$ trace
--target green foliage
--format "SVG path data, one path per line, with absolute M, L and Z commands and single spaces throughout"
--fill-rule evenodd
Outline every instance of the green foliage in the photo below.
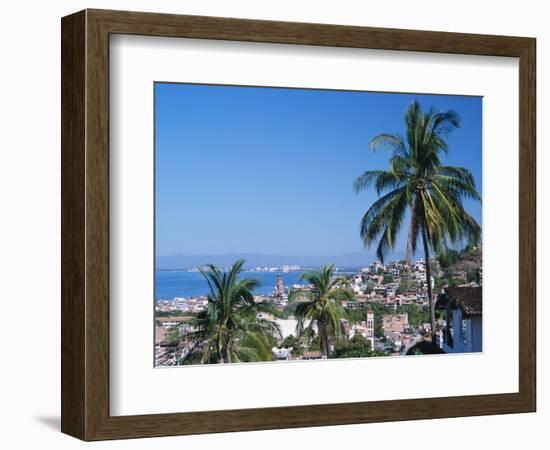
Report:
M 478 272 L 477 270 L 473 268 L 469 268 L 467 271 L 467 281 L 470 282 L 478 281 Z
M 288 299 L 288 306 L 293 305 L 300 301 L 306 300 L 309 298 L 308 295 L 309 290 L 299 289 L 292 289 L 289 294 Z
M 402 277 L 400 282 L 396 290 L 396 295 L 400 295 L 408 291 L 413 287 L 413 282 L 412 284 L 411 280 L 406 277 Z
M 474 281 L 479 283 L 479 269 L 481 266 L 481 247 L 466 246 L 465 248 L 459 251 L 450 249 L 446 252 L 439 255 L 439 258 L 444 275 L 440 278 L 436 277 L 435 282 L 436 291 L 440 291 L 442 287 L 447 286 L 452 287 Z M 466 277 L 454 278 L 454 273 L 461 271 L 465 271 Z
M 298 339 L 293 335 L 288 335 L 283 341 L 281 345 L 284 348 L 292 348 L 292 355 L 299 356 L 303 355 L 303 348 L 301 343 L 299 339 Z
M 351 340 L 336 348 L 330 358 L 355 358 L 362 357 L 385 356 L 385 353 L 379 350 L 372 350 L 370 341 L 365 338 L 360 334 L 355 334 Z
M 353 294 L 347 287 L 347 280 L 341 276 L 334 276 L 334 265 L 327 265 L 320 270 L 302 273 L 301 278 L 313 286 L 311 291 L 305 292 L 307 300 L 296 304 L 295 314 L 297 321 L 297 334 L 300 338 L 304 333 L 312 335 L 314 324 L 317 328 L 317 341 L 322 355 L 326 356 L 330 355 L 330 346 L 342 337 L 342 332 L 340 319 L 348 317 L 341 303 L 341 298 L 353 299 Z M 304 291 L 299 294 L 304 296 Z M 289 299 L 295 296 L 291 294 Z
M 285 306 L 285 307 L 282 311 L 278 310 L 276 310 L 273 314 L 276 318 L 285 320 L 290 318 L 290 317 L 294 315 L 295 305 L 291 304 L 289 304 Z
M 394 276 L 391 274 L 386 273 L 386 274 L 383 275 L 383 282 L 386 283 L 390 283 L 394 281 Z
M 458 278 L 452 278 L 449 283 L 449 287 L 456 287 L 467 283 L 466 279 L 460 277 Z
M 345 288 L 343 289 L 336 289 L 334 292 L 334 300 L 340 303 L 344 302 L 345 301 L 353 300 L 355 299 L 355 295 L 353 291 L 349 289 Z M 348 284 L 347 279 L 345 282 L 346 286 Z
M 258 284 L 258 280 L 251 278 L 239 278 L 245 260 L 238 260 L 227 273 L 212 264 L 200 272 L 207 281 L 209 288 L 207 308 L 198 314 L 196 320 L 196 329 L 184 335 L 183 344 L 190 350 L 180 363 L 184 364 L 203 363 L 223 363 L 272 360 L 272 355 L 271 349 L 281 331 L 275 322 L 257 318 L 258 312 L 273 313 L 273 306 L 255 302 L 252 292 Z
M 353 338 L 340 347 L 335 348 L 332 358 L 347 358 L 366 357 L 371 356 L 371 343 L 365 338 L 359 334 L 355 334 Z
M 169 346 L 177 346 L 180 342 L 182 338 L 181 337 L 180 331 L 179 327 L 176 326 L 169 329 L 166 334 L 164 340 L 164 345 Z
M 406 311 L 404 306 L 402 305 L 398 305 L 392 313 L 393 314 L 404 314 Z
M 366 312 L 365 308 L 356 308 L 358 309 L 347 310 L 347 318 L 350 324 L 352 324 L 360 322 L 366 320 Z
M 448 284 L 448 280 L 447 278 L 443 278 L 435 277 L 434 279 L 434 283 L 435 291 L 437 292 L 441 291 L 441 290 L 444 286 Z
M 376 285 L 375 281 L 369 280 L 367 283 L 366 289 L 367 293 L 372 293 L 373 290 Z
M 417 328 L 424 323 L 430 323 L 430 313 L 428 308 L 422 308 L 415 304 L 411 304 L 408 309 L 408 317 L 409 325 L 413 328 Z
M 442 269 L 445 269 L 450 267 L 455 264 L 459 259 L 459 252 L 455 250 L 451 249 L 447 249 L 445 250 L 440 252 L 438 256 L 439 261 Z

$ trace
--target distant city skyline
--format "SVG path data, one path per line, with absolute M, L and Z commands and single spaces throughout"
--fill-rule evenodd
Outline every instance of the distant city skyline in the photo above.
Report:
M 371 152 L 368 142 L 379 133 L 404 133 L 403 113 L 413 100 L 418 99 L 423 109 L 456 110 L 463 125 L 448 136 L 449 152 L 443 163 L 468 168 L 473 174 L 478 191 L 482 194 L 482 99 L 478 97 L 247 87 L 155 83 L 156 133 L 156 256 L 250 254 L 317 257 L 364 253 L 367 258 L 375 250 L 366 251 L 359 236 L 359 223 L 363 214 L 377 197 L 375 190 L 356 195 L 351 184 L 366 169 L 387 168 L 389 152 Z M 465 199 L 466 210 L 482 224 L 481 204 Z M 396 253 L 403 253 L 407 227 L 397 238 Z
M 348 268 L 356 268 L 366 266 L 378 259 L 373 251 L 365 251 L 361 252 L 356 252 L 339 255 L 327 255 L 316 256 L 302 255 L 278 255 L 251 253 L 228 254 L 180 255 L 157 256 L 156 261 L 156 270 L 171 270 L 188 269 L 196 267 L 201 267 L 207 264 L 213 264 L 223 267 L 227 267 L 237 260 L 242 259 L 246 261 L 245 268 L 250 269 L 255 267 L 276 266 L 290 265 L 295 264 L 304 267 L 321 267 L 328 263 L 337 265 L 335 267 Z M 386 262 L 405 258 L 405 250 L 397 250 L 392 252 Z M 416 257 L 421 258 L 420 254 Z

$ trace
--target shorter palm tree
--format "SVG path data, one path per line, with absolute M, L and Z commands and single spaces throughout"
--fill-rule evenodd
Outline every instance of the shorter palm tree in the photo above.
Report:
M 280 338 L 280 329 L 276 322 L 257 317 L 260 312 L 271 312 L 271 307 L 266 304 L 254 302 L 253 291 L 259 284 L 257 279 L 249 278 L 238 278 L 246 261 L 238 260 L 227 273 L 214 265 L 208 265 L 205 269 L 201 269 L 201 273 L 207 281 L 210 291 L 207 297 L 208 302 L 207 308 L 199 313 L 196 319 L 194 330 L 184 335 L 185 355 L 181 362 L 182 364 L 207 363 L 223 363 L 257 361 L 266 361 L 272 359 L 271 349 L 274 338 Z
M 341 319 L 347 316 L 341 304 L 341 297 L 352 299 L 353 295 L 351 291 L 345 288 L 347 281 L 343 276 L 334 276 L 334 265 L 327 265 L 318 271 L 305 272 L 301 275 L 301 279 L 309 282 L 312 286 L 310 290 L 303 290 L 293 291 L 288 298 L 290 302 L 302 300 L 296 304 L 295 313 L 297 320 L 297 332 L 298 337 L 315 334 L 314 326 L 318 327 L 316 333 L 322 357 L 330 356 L 331 345 L 341 338 L 342 332 Z

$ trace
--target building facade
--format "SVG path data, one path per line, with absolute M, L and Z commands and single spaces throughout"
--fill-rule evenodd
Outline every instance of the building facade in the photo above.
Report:
M 438 345 L 445 353 L 458 353 L 481 352 L 483 347 L 482 324 L 482 287 L 461 287 L 449 288 L 445 293 L 441 295 L 437 303 L 436 308 L 445 312 L 445 325 L 443 330 L 440 330 L 438 338 Z

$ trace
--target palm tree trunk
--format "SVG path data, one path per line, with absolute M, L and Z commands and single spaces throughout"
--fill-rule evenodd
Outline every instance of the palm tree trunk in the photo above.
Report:
M 321 339 L 319 347 L 321 355 L 322 359 L 323 358 L 327 357 L 327 350 L 325 344 Z
M 406 247 L 406 267 L 408 272 L 410 269 L 410 264 L 411 256 L 413 252 L 412 247 L 413 247 L 413 243 L 416 238 L 414 231 L 415 216 L 416 210 L 416 199 L 413 199 L 413 203 L 411 207 L 411 215 L 408 235 Z
M 230 363 L 232 362 L 231 351 L 229 344 L 225 349 L 226 357 L 225 359 L 226 363 Z
M 223 364 L 225 362 L 224 359 L 223 349 L 221 347 L 221 328 L 219 328 L 217 333 L 216 350 L 219 364 Z
M 324 357 L 328 358 L 328 352 L 329 348 L 328 341 L 328 336 L 325 327 L 321 324 L 320 324 L 318 320 L 319 345 L 319 348 L 321 353 L 321 357 L 326 358 Z
M 431 326 L 432 342 L 435 343 L 435 338 L 434 340 L 436 330 L 435 327 L 435 306 L 433 302 L 431 279 L 430 259 L 429 248 L 426 229 L 425 224 L 422 224 L 422 238 L 424 250 L 425 259 L 426 275 L 427 288 L 428 292 L 428 297 L 430 312 L 430 322 Z

